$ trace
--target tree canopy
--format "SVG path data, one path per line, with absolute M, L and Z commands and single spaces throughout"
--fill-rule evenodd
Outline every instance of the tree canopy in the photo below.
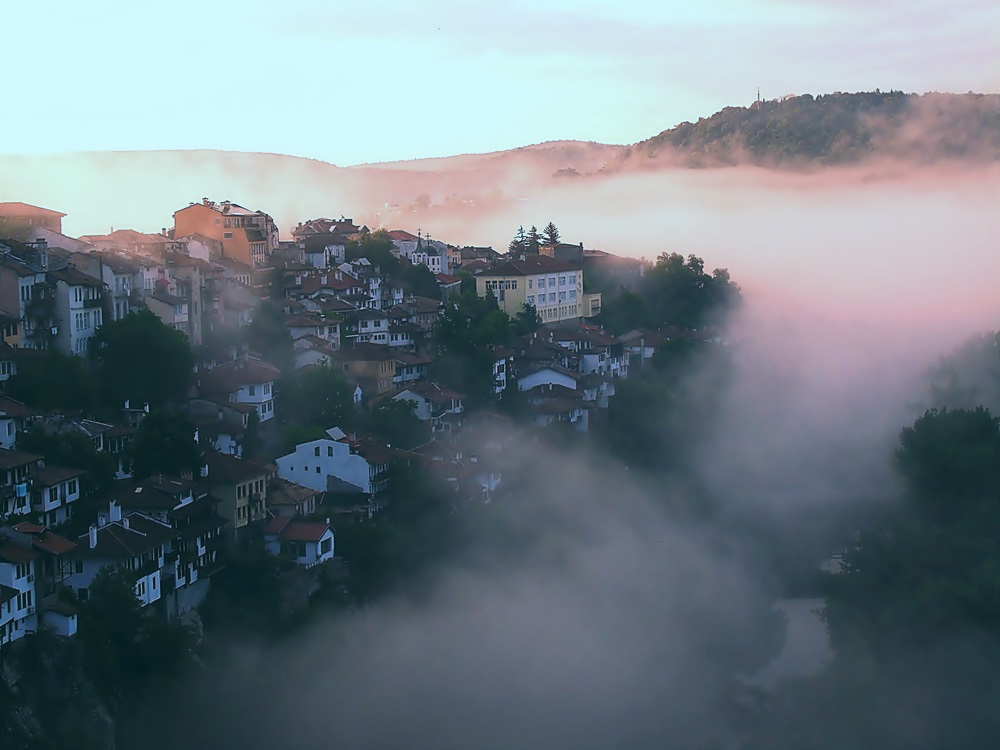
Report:
M 686 257 L 676 253 L 662 253 L 641 279 L 635 291 L 624 290 L 603 300 L 601 319 L 609 329 L 620 334 L 634 328 L 675 328 L 685 330 L 694 330 L 724 322 L 726 314 L 738 304 L 741 298 L 739 288 L 731 279 L 726 269 L 716 269 L 711 273 L 706 272 L 703 260 L 693 254 Z
M 194 356 L 186 335 L 162 323 L 156 315 L 148 310 L 143 310 L 116 321 L 105 322 L 90 341 L 90 351 L 103 400 L 109 408 L 121 409 L 126 400 L 137 405 L 148 403 L 151 408 L 178 403 L 185 398 L 193 382 Z
M 183 414 L 165 410 L 151 411 L 142 421 L 133 440 L 127 449 L 133 475 L 138 478 L 143 478 L 159 472 L 175 475 L 191 474 L 196 476 L 201 467 L 201 451 L 195 439 L 195 428 Z

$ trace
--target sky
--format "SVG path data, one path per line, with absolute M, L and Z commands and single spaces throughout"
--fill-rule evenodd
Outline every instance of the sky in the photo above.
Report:
M 750 104 L 759 88 L 763 97 L 881 89 L 993 93 L 1000 89 L 1000 5 L 994 0 L 743 0 L 618 0 L 615 4 L 593 0 L 498 0 L 489 4 L 444 0 L 375 0 L 354 4 L 309 0 L 247 0 L 238 4 L 195 2 L 137 3 L 132 0 L 12 0 L 4 10 L 2 55 L 21 75 L 5 76 L 7 103 L 18 102 L 19 116 L 7 115 L 0 126 L 0 153 L 31 154 L 85 150 L 214 149 L 292 154 L 342 165 L 494 151 L 546 141 L 569 139 L 621 144 L 636 142 L 682 122 L 710 115 L 725 106 Z

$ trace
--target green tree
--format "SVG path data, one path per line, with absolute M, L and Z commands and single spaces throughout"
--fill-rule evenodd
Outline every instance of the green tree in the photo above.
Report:
M 416 417 L 416 402 L 405 400 L 388 399 L 381 402 L 365 414 L 364 425 L 365 429 L 393 446 L 405 449 L 411 449 L 428 441 L 431 437 L 429 424 Z
M 440 285 L 432 271 L 424 264 L 400 263 L 399 280 L 404 290 L 410 294 L 438 300 L 442 297 Z
M 284 314 L 279 306 L 273 302 L 266 300 L 259 304 L 255 311 L 250 325 L 245 328 L 243 333 L 246 343 L 250 349 L 258 353 L 276 366 L 284 373 L 290 372 L 294 366 L 292 337 L 284 323 Z
M 514 237 L 509 244 L 508 249 L 508 253 L 513 256 L 522 256 L 528 252 L 528 238 L 522 225 L 518 229 Z
M 560 243 L 560 234 L 558 229 L 554 223 L 550 221 L 544 228 L 542 231 L 542 244 L 549 246 L 555 245 Z
M 36 424 L 17 440 L 19 449 L 44 456 L 49 464 L 82 469 L 86 472 L 81 481 L 81 493 L 84 497 L 107 490 L 113 485 L 117 467 L 115 459 L 110 454 L 97 451 L 92 440 L 81 434 L 59 434 L 47 432 L 40 424 Z
M 324 430 L 334 427 L 348 427 L 354 420 L 353 390 L 340 371 L 327 366 L 314 366 L 296 370 L 289 378 L 282 391 L 286 422 L 301 427 L 315 427 Z
M 147 403 L 153 408 L 181 402 L 187 395 L 193 382 L 194 357 L 187 338 L 183 333 L 165 325 L 150 310 L 143 310 L 116 321 L 109 321 L 100 327 L 90 343 L 90 353 L 101 388 L 103 400 L 109 409 L 121 409 L 126 400 L 136 405 Z
M 538 255 L 541 243 L 541 238 L 537 229 L 534 225 L 532 225 L 526 236 L 525 253 Z
M 993 748 L 1000 728 L 1000 491 L 996 468 L 1000 438 L 1000 423 L 986 409 L 929 411 L 901 432 L 895 459 L 905 481 L 899 501 L 844 554 L 844 571 L 828 579 L 825 616 L 835 655 L 829 668 L 819 676 L 785 691 L 762 715 L 750 748 L 808 747 L 832 750 L 843 747 L 879 747 L 927 750 L 944 747 Z
M 185 416 L 175 412 L 160 410 L 151 412 L 141 422 L 134 439 L 129 445 L 127 451 L 133 475 L 138 478 L 144 478 L 159 472 L 174 475 L 190 474 L 196 476 L 201 468 L 201 451 L 195 439 L 195 428 Z
M 98 382 L 82 358 L 62 354 L 55 350 L 37 351 L 25 350 L 25 355 L 18 360 L 17 373 L 8 380 L 6 391 L 13 397 L 37 409 L 48 411 L 92 413 L 98 405 Z
M 374 266 L 378 266 L 382 274 L 395 278 L 400 268 L 400 261 L 394 253 L 394 244 L 386 229 L 380 229 L 347 242 L 345 258 L 349 261 L 365 258 Z
M 79 637 L 82 644 L 88 674 L 104 697 L 116 698 L 135 680 L 134 648 L 144 620 L 140 602 L 134 590 L 136 580 L 133 573 L 124 568 L 108 567 L 98 573 L 88 588 L 88 597 L 81 609 L 79 620 Z

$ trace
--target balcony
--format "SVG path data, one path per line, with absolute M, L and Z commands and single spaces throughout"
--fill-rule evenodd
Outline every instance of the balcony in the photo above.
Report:
M 103 297 L 98 297 L 96 298 L 85 298 L 83 301 L 83 307 L 87 309 L 98 308 L 102 307 L 104 302 Z

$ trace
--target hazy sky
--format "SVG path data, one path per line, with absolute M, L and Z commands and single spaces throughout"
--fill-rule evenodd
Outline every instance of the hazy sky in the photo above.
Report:
M 562 138 L 627 144 L 732 104 L 749 104 L 760 87 L 763 96 L 882 89 L 997 92 L 1000 88 L 1000 4 L 993 0 L 710 0 L 618 0 L 612 3 L 589 0 L 501 0 L 486 4 L 454 0 L 338 2 L 323 0 L 248 0 L 238 3 L 41 0 L 12 0 L 4 10 L 2 55 L 12 76 L 5 76 L 7 113 L 0 128 L 0 152 L 29 153 L 76 150 L 205 148 L 286 153 L 345 164 L 495 150 Z

